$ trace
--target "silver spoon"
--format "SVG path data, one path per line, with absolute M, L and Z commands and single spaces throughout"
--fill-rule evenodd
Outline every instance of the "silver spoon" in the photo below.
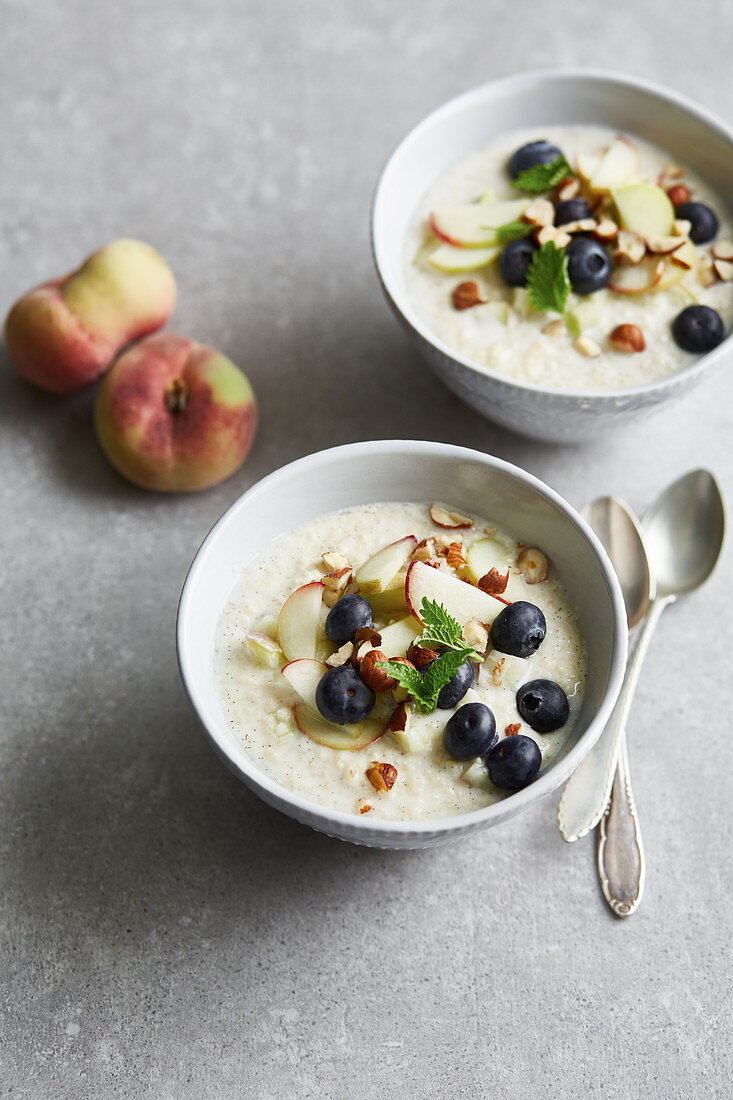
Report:
M 638 907 L 643 891 L 645 872 L 644 852 L 638 816 L 632 790 L 625 733 L 620 736 L 617 762 L 610 800 L 600 822 L 598 853 L 598 869 L 603 893 L 612 911 L 619 916 L 628 916 Z M 626 503 L 614 497 L 604 497 L 597 500 L 583 510 L 583 514 L 600 539 L 608 553 L 621 585 L 630 630 L 641 621 L 655 592 L 655 586 L 638 520 Z
M 656 578 L 656 595 L 651 601 L 633 654 L 629 662 L 620 695 L 610 719 L 599 740 L 571 777 L 563 793 L 558 811 L 558 824 L 565 840 L 574 841 L 587 834 L 599 821 L 608 803 L 617 760 L 620 737 L 624 731 L 636 684 L 653 631 L 664 608 L 680 596 L 688 594 L 701 585 L 713 571 L 722 547 L 724 532 L 724 512 L 722 499 L 714 477 L 704 469 L 686 474 L 662 493 L 646 514 L 643 525 L 644 540 L 652 571 Z

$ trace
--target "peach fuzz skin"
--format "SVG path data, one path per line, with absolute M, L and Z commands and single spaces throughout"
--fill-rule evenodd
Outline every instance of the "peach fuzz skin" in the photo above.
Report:
M 10 358 L 20 375 L 40 388 L 59 394 L 69 394 L 85 388 L 107 369 L 117 353 L 132 340 L 161 328 L 173 313 L 176 297 L 176 286 L 172 272 L 160 254 L 147 243 L 120 238 L 88 257 L 77 270 L 29 291 L 12 306 L 5 322 L 5 339 Z
M 147 337 L 121 355 L 104 378 L 96 398 L 94 417 L 98 440 L 111 463 L 129 480 L 146 489 L 166 491 L 187 491 L 205 489 L 228 477 L 243 463 L 252 445 L 257 425 L 257 406 L 249 381 L 240 369 L 221 353 L 184 337 L 166 333 Z

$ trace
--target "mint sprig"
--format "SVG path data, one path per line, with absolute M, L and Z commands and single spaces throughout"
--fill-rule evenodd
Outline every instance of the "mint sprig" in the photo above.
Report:
M 504 243 L 517 239 L 521 239 L 529 235 L 532 231 L 534 227 L 526 222 L 518 221 L 513 221 L 504 224 L 496 228 L 497 242 Z
M 395 660 L 378 663 L 377 667 L 384 669 L 410 694 L 418 710 L 425 714 L 435 711 L 441 689 L 455 676 L 459 669 L 473 654 L 473 650 L 465 648 L 445 652 L 428 666 L 422 673 L 411 666 Z
M 561 155 L 550 163 L 536 164 L 522 172 L 512 183 L 513 187 L 532 193 L 539 194 L 549 190 L 558 185 L 561 181 L 574 174 L 565 157 Z
M 438 646 L 446 650 L 421 672 L 407 664 L 394 660 L 379 663 L 378 667 L 385 669 L 412 697 L 417 709 L 424 713 L 430 713 L 436 709 L 438 697 L 442 688 L 452 679 L 466 660 L 484 660 L 477 652 L 463 642 L 461 624 L 447 613 L 443 605 L 423 597 L 420 613 L 423 624 L 423 633 L 412 643 L 427 648 Z
M 557 247 L 553 241 L 547 241 L 533 255 L 526 283 L 532 305 L 539 311 L 553 310 L 563 314 L 571 287 L 568 271 L 568 262 L 565 250 Z
M 451 650 L 465 651 L 474 659 L 481 660 L 480 655 L 474 650 L 466 646 L 462 636 L 462 629 L 458 621 L 449 615 L 442 604 L 424 597 L 421 606 L 419 614 L 423 625 L 423 633 L 415 639 L 414 644 L 427 648 L 438 646 Z

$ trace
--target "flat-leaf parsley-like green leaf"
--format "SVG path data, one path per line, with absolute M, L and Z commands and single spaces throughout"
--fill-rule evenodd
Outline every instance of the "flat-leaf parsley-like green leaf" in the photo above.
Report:
M 526 222 L 518 221 L 512 221 L 496 228 L 497 242 L 504 243 L 514 240 L 523 238 L 529 235 L 532 231 L 534 227 Z
M 522 172 L 512 183 L 513 187 L 532 193 L 539 194 L 549 190 L 556 186 L 563 180 L 574 175 L 573 171 L 564 156 L 562 155 L 550 163 L 537 164 Z
M 563 314 L 571 286 L 568 273 L 568 260 L 564 249 L 559 249 L 553 241 L 547 241 L 533 255 L 527 279 L 527 287 L 531 302 L 538 311 L 553 310 Z

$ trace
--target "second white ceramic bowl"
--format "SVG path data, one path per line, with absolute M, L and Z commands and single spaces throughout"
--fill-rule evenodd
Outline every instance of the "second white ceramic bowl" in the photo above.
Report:
M 623 597 L 604 549 L 584 521 L 558 495 L 533 476 L 484 453 L 438 443 L 409 441 L 381 441 L 353 444 L 322 451 L 285 466 L 251 488 L 224 515 L 205 539 L 189 571 L 180 600 L 177 631 L 179 663 L 184 684 L 214 749 L 233 772 L 267 803 L 313 828 L 347 841 L 384 848 L 415 848 L 435 845 L 498 823 L 528 807 L 563 783 L 598 738 L 617 696 L 625 669 L 627 633 Z M 231 727 L 220 700 L 212 661 L 218 617 L 234 585 L 249 562 L 267 548 L 276 537 L 327 512 L 362 504 L 385 501 L 433 502 L 437 500 L 489 517 L 521 541 L 544 548 L 579 612 L 588 658 L 586 689 L 579 719 L 559 757 L 532 785 L 486 808 L 449 818 L 409 822 L 382 821 L 338 812 L 310 801 L 280 785 L 248 756 L 241 736 Z
M 537 127 L 539 137 L 543 125 L 583 123 L 606 126 L 644 138 L 668 151 L 676 161 L 693 169 L 716 190 L 733 210 L 733 133 L 724 123 L 682 96 L 647 81 L 610 73 L 582 70 L 559 70 L 527 73 L 489 83 L 448 102 L 419 123 L 394 150 L 377 184 L 372 211 L 372 248 L 377 271 L 389 304 L 426 360 L 442 381 L 477 412 L 506 427 L 543 440 L 573 442 L 587 439 L 647 413 L 674 399 L 679 399 L 731 353 L 733 336 L 689 367 L 660 381 L 626 389 L 599 391 L 562 390 L 515 380 L 472 362 L 441 341 L 416 314 L 405 292 L 404 245 L 408 225 L 422 196 L 447 169 L 500 134 L 526 127 Z

